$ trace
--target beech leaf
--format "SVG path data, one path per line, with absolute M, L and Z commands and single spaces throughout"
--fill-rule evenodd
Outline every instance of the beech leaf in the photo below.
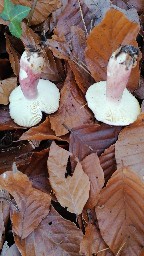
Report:
M 7 105 L 9 102 L 9 96 L 12 91 L 16 88 L 17 84 L 17 78 L 15 77 L 10 77 L 12 78 L 8 78 L 4 80 L 0 81 L 0 104 L 2 104 Z
M 121 252 L 121 255 L 126 256 L 139 256 L 141 250 L 144 245 L 144 239 L 143 241 L 144 233 L 144 227 L 143 223 L 144 215 L 144 185 L 136 174 L 131 171 L 131 169 L 123 166 L 124 167 L 116 171 L 108 182 L 106 187 L 101 192 L 101 197 L 96 207 L 96 213 L 98 220 L 99 227 L 103 238 L 115 255 Z
M 18 236 L 15 237 L 15 241 L 18 248 L 22 255 L 23 256 L 41 256 L 39 255 L 48 256 L 75 256 L 79 255 L 80 246 L 80 242 L 82 238 L 82 232 L 77 228 L 75 224 L 63 218 L 52 208 L 49 214 L 40 224 L 26 239 L 22 240 L 20 240 Z
M 81 214 L 84 207 L 89 197 L 90 184 L 88 176 L 85 174 L 80 163 L 77 163 L 73 176 L 69 176 L 65 178 L 67 164 L 70 153 L 67 151 L 63 149 L 58 146 L 53 142 L 50 148 L 49 156 L 48 161 L 48 167 L 49 177 L 50 183 L 55 193 L 56 198 L 63 207 L 67 207 L 68 211 L 77 214 Z
M 139 31 L 139 24 L 135 22 L 131 21 L 121 12 L 115 9 L 111 8 L 106 14 L 104 19 L 98 25 L 93 28 L 87 39 L 86 57 L 86 61 L 89 69 L 96 82 L 106 80 L 106 76 L 107 72 L 106 72 L 108 61 L 112 53 L 117 49 L 118 49 L 121 44 L 123 45 L 127 44 L 132 45 L 138 47 L 136 40 L 136 37 Z M 137 88 L 139 79 L 139 69 L 138 64 L 133 70 L 130 77 L 129 82 L 127 87 L 132 90 L 134 90 Z
M 139 120 L 127 127 L 123 129 L 119 135 L 118 140 L 116 143 L 115 148 L 115 152 L 116 160 L 118 167 L 119 168 L 123 166 L 123 165 L 128 166 L 137 174 L 138 174 L 140 178 L 144 181 L 144 127 L 143 114 L 142 114 Z
M 51 201 L 51 197 L 47 194 L 40 191 L 32 187 L 32 183 L 29 180 L 27 176 L 22 173 L 18 171 L 10 171 L 3 173 L 0 177 L 0 186 L 4 189 L 8 191 L 14 198 L 16 202 L 17 205 L 14 209 L 12 213 L 11 218 L 13 225 L 13 230 L 17 235 L 23 239 L 29 235 L 39 224 L 42 220 L 42 219 L 46 217 L 49 212 L 49 208 Z M 16 211 L 17 206 L 18 208 Z
M 85 158 L 83 160 L 81 163 L 84 171 L 88 176 L 90 181 L 90 193 L 89 198 L 86 204 L 86 207 L 92 209 L 96 204 L 99 198 L 99 194 L 101 190 L 104 185 L 104 174 L 102 169 L 100 165 L 99 159 L 97 155 L 97 154 L 94 153 L 89 155 Z

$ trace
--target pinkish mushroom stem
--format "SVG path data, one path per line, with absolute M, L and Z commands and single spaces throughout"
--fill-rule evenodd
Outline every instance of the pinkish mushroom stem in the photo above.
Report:
M 21 58 L 20 63 L 20 71 L 19 78 L 20 86 L 24 95 L 27 99 L 33 99 L 37 98 L 38 94 L 38 90 L 37 87 L 41 74 L 44 63 L 44 59 L 37 53 L 36 52 L 30 55 L 29 57 L 29 54 L 25 52 L 24 53 Z
M 115 102 L 120 102 L 121 99 L 123 94 L 124 89 L 125 89 L 129 79 L 130 74 L 132 69 L 135 65 L 136 60 L 138 55 L 138 49 L 132 46 L 123 46 L 113 53 L 109 61 L 107 68 L 107 72 L 106 91 L 106 95 L 107 99 L 112 101 Z

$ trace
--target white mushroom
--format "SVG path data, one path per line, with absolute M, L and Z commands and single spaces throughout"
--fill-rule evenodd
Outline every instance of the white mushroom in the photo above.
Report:
M 38 52 L 34 52 L 30 53 L 25 51 L 21 56 L 20 65 L 20 70 L 19 79 L 20 85 L 11 92 L 9 99 L 10 103 L 9 107 L 10 115 L 14 122 L 21 126 L 28 127 L 34 126 L 40 122 L 42 118 L 42 112 L 49 114 L 56 112 L 58 110 L 60 97 L 60 93 L 56 85 L 48 80 L 40 79 L 40 77 L 44 63 L 44 59 Z
M 127 125 L 134 122 L 137 118 L 140 113 L 140 108 L 139 104 L 137 100 L 126 88 L 127 83 L 132 69 L 136 64 L 138 55 L 138 49 L 132 46 L 125 45 L 121 47 L 116 51 L 112 55 L 109 61 L 107 69 L 107 81 L 103 81 L 96 83 L 89 87 L 86 93 L 86 99 L 89 107 L 94 114 L 96 119 L 110 125 Z

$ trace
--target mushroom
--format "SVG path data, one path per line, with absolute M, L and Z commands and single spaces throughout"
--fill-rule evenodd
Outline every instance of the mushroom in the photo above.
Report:
M 60 94 L 59 90 L 56 85 L 48 80 L 40 79 L 41 74 L 44 63 L 44 59 L 39 52 L 30 52 L 24 51 L 21 57 L 20 62 L 20 68 L 19 79 L 20 85 L 11 92 L 9 99 L 10 103 L 9 107 L 10 115 L 14 122 L 21 126 L 28 127 L 34 126 L 40 122 L 42 118 L 42 112 L 49 114 L 53 113 L 57 111 L 59 107 Z
M 128 125 L 136 120 L 138 115 L 140 114 L 140 108 L 139 104 L 137 100 L 126 88 L 127 83 L 131 72 L 131 69 L 136 66 L 138 54 L 139 53 L 138 49 L 133 46 L 129 45 L 124 45 L 126 46 L 122 46 L 113 53 L 109 60 L 107 68 L 107 81 L 102 81 L 95 83 L 89 87 L 86 93 L 86 99 L 89 107 L 94 114 L 96 119 L 110 125 L 122 125 L 120 126 Z

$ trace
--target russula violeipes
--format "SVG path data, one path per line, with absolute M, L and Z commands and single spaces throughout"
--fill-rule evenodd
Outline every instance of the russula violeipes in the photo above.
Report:
M 27 127 L 31 127 L 37 124 L 41 121 L 42 117 L 42 112 L 49 114 L 53 113 L 58 110 L 59 105 L 60 93 L 56 85 L 48 80 L 40 79 L 41 74 L 44 63 L 44 59 L 39 52 L 32 52 L 24 51 L 21 57 L 20 62 L 20 70 L 19 79 L 20 85 L 11 92 L 9 99 L 10 103 L 9 107 L 10 115 L 14 122 L 21 126 Z
M 94 114 L 96 119 L 110 125 L 128 125 L 136 120 L 138 115 L 140 114 L 140 108 L 139 104 L 137 100 L 126 88 L 126 87 L 132 68 L 136 65 L 137 61 L 138 53 L 139 53 L 138 49 L 133 46 L 129 45 L 121 46 L 121 47 L 113 53 L 109 60 L 107 68 L 107 81 L 102 81 L 94 84 L 89 87 L 86 93 L 86 99 L 89 107 Z

